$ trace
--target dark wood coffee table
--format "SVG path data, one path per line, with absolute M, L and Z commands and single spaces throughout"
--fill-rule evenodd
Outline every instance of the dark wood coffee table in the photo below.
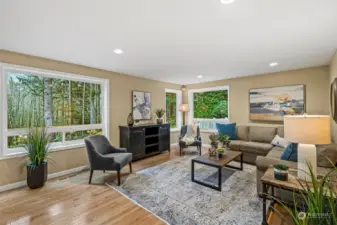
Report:
M 204 154 L 196 158 L 192 159 L 191 166 L 192 171 L 191 175 L 192 181 L 199 184 L 216 190 L 221 191 L 222 187 L 222 167 L 227 167 L 240 170 L 243 170 L 243 157 L 242 152 L 229 150 L 226 150 L 224 155 L 220 158 L 218 158 L 215 156 L 209 156 L 209 154 Z M 197 180 L 194 179 L 195 167 L 194 163 L 197 163 L 205 165 L 219 169 L 218 170 L 218 186 L 213 185 Z M 228 165 L 228 163 L 229 163 L 240 156 L 240 167 L 236 167 Z

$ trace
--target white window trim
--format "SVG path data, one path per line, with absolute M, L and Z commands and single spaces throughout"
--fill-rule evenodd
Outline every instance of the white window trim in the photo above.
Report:
M 102 129 L 104 135 L 109 137 L 109 88 L 109 80 L 107 79 L 92 77 L 78 74 L 66 73 L 55 71 L 41 69 L 17 65 L 2 63 L 0 61 L 0 91 L 0 106 L 2 106 L 2 110 L 0 110 L 0 124 L 3 124 L 0 128 L 0 158 L 10 158 L 18 156 L 22 156 L 22 148 L 14 148 L 12 153 L 4 155 L 8 152 L 7 145 L 7 136 L 20 135 L 28 134 L 28 129 L 11 129 L 10 132 L 7 128 L 7 79 L 6 72 L 12 72 L 27 73 L 43 77 L 64 79 L 83 82 L 100 84 L 102 87 L 103 104 L 102 115 L 102 120 L 101 124 L 65 126 L 56 126 L 47 128 L 49 133 L 56 132 L 66 132 L 97 129 Z M 74 148 L 83 147 L 84 143 L 83 140 L 69 141 L 65 141 L 64 136 L 62 144 L 58 143 L 51 147 L 52 151 L 64 150 Z
M 192 89 L 188 90 L 188 101 L 190 110 L 188 114 L 188 123 L 191 124 L 193 123 L 194 117 L 193 118 L 194 112 L 194 107 L 193 94 L 196 93 L 208 92 L 212 91 L 227 90 L 228 102 L 228 120 L 230 120 L 230 86 L 228 85 L 224 85 L 226 86 L 220 86 L 205 88 L 196 89 Z M 201 131 L 208 132 L 217 132 L 217 130 L 211 129 L 204 129 Z M 199 119 L 203 119 L 201 118 L 196 118 Z
M 166 93 L 175 93 L 176 95 L 176 128 L 171 128 L 170 130 L 171 132 L 180 131 L 180 127 L 182 126 L 182 114 L 179 110 L 180 104 L 182 104 L 182 91 L 180 90 L 175 89 L 171 89 L 165 88 L 165 109 L 166 107 Z

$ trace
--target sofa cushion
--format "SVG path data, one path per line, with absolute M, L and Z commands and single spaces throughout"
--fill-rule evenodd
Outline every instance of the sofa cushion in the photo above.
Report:
M 224 124 L 216 123 L 216 127 L 218 131 L 219 135 L 220 134 L 226 135 L 230 137 L 230 140 L 236 140 L 236 123 L 228 124 Z
M 240 150 L 240 145 L 245 141 L 237 140 L 232 140 L 231 142 L 230 140 L 229 148 L 233 150 Z
M 237 126 L 236 131 L 237 135 L 237 139 L 240 140 L 249 141 L 248 137 L 249 133 L 249 126 Z
M 267 143 L 271 143 L 276 134 L 276 127 L 267 127 L 255 126 L 251 126 L 249 129 L 249 141 L 254 142 L 260 142 Z
M 268 154 L 268 153 L 273 147 L 274 146 L 268 143 L 250 142 L 242 142 L 240 145 L 240 151 L 244 152 L 255 153 L 253 154 L 263 155 L 263 156 Z
M 277 135 L 278 135 L 283 138 L 284 138 L 284 126 L 280 126 L 278 127 L 277 128 Z
M 335 144 L 331 144 L 329 145 L 318 145 L 317 148 L 317 165 L 320 167 L 324 167 L 329 168 L 333 167 L 330 161 L 335 165 L 337 164 L 337 145 Z

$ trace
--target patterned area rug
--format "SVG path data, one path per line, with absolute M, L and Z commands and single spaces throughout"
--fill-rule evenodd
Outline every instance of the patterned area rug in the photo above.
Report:
M 222 179 L 223 183 L 221 192 L 202 186 L 191 181 L 191 156 L 185 156 L 138 172 L 125 177 L 120 188 L 114 183 L 107 184 L 168 223 L 174 225 L 248 225 L 261 224 L 262 218 L 262 203 L 256 195 L 256 167 L 251 165 L 244 164 L 244 171 L 235 170 L 228 168 L 223 168 L 222 175 Z M 216 169 L 198 164 L 196 164 L 195 178 L 209 183 L 216 184 L 217 180 Z M 233 162 L 229 165 L 239 166 L 239 163 Z

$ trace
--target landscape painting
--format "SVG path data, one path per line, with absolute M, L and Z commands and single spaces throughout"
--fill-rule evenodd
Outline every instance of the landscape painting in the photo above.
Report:
M 133 91 L 132 94 L 132 100 L 133 114 L 134 120 L 150 120 L 151 118 L 151 94 L 148 92 L 137 91 Z
M 286 115 L 300 115 L 305 113 L 305 85 L 295 85 L 293 86 L 288 86 L 268 88 L 254 89 L 250 89 L 250 120 L 269 121 L 283 121 L 283 117 Z

